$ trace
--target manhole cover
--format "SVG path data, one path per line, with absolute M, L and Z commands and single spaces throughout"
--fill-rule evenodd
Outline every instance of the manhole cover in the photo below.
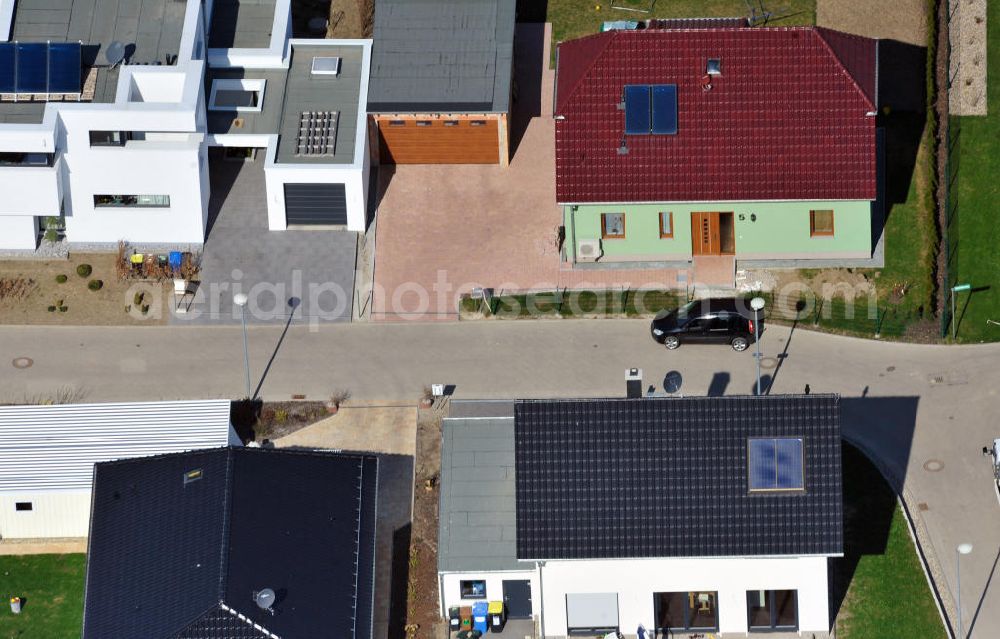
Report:
M 923 465 L 924 469 L 929 472 L 937 472 L 941 471 L 944 467 L 944 463 L 942 461 L 935 459 L 928 459 Z
M 897 368 L 894 366 L 888 366 L 886 369 L 887 372 L 892 372 Z
M 778 361 L 775 357 L 762 357 L 761 360 L 760 365 L 762 369 L 773 369 L 777 367 Z
M 26 357 L 18 357 L 12 360 L 12 364 L 15 368 L 20 369 L 25 369 L 31 367 L 33 364 L 33 359 Z

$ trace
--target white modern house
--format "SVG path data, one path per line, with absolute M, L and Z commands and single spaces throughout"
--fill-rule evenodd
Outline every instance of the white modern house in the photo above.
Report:
M 712 632 L 727 637 L 779 632 L 827 637 L 831 626 L 827 568 L 832 558 L 843 556 L 843 512 L 841 483 L 839 403 L 836 396 L 711 397 L 520 401 L 494 411 L 457 404 L 443 426 L 439 555 L 441 614 L 482 601 L 503 603 L 509 620 L 530 619 L 544 637 L 591 636 L 613 631 L 647 638 Z
M 230 422 L 230 402 L 226 400 L 88 404 L 0 406 L 0 539 L 74 537 L 86 537 L 90 521 L 92 481 L 95 463 L 99 462 L 242 444 Z
M 208 152 L 210 146 L 257 148 L 266 151 L 269 223 L 271 230 L 318 225 L 364 230 L 368 164 L 365 114 L 371 41 L 292 40 L 289 0 L 150 0 L 140 3 L 87 0 L 0 0 L 0 193 L 0 249 L 34 249 L 49 218 L 62 218 L 67 242 L 113 246 L 122 238 L 138 245 L 195 246 L 204 243 L 210 191 Z

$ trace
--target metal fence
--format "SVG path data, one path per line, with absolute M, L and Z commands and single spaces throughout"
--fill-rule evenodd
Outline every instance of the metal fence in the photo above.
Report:
M 943 157 L 938 163 L 937 199 L 939 227 L 941 236 L 940 253 L 938 263 L 938 307 L 940 311 L 942 337 L 947 336 L 953 320 L 950 302 L 951 288 L 957 284 L 959 273 L 958 265 L 960 224 L 958 191 L 955 187 L 960 167 L 961 130 L 960 117 L 950 118 L 949 95 L 952 77 L 951 55 L 952 51 L 951 42 L 959 40 L 959 5 L 953 14 L 947 0 L 938 0 L 937 43 L 937 61 L 936 85 L 939 96 L 936 107 L 939 131 L 938 139 L 939 143 L 938 154 Z

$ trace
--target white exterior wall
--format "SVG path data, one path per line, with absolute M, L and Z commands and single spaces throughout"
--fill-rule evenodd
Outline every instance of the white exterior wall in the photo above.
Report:
M 561 637 L 567 634 L 566 593 L 618 593 L 620 629 L 623 633 L 634 634 L 641 623 L 648 631 L 655 628 L 653 592 L 718 591 L 719 633 L 746 633 L 748 629 L 746 591 L 787 589 L 798 590 L 798 616 L 800 632 L 829 632 L 827 557 L 803 557 L 799 558 L 734 558 L 547 561 L 542 569 L 543 627 L 546 637 Z
M 366 169 L 349 165 L 275 164 L 272 155 L 277 148 L 268 148 L 268 156 L 264 171 L 267 194 L 268 221 L 270 230 L 285 230 L 287 226 L 285 208 L 284 183 L 303 183 L 344 184 L 347 210 L 347 230 L 363 232 L 365 228 L 367 194 L 366 185 Z
M 0 215 L 0 250 L 7 249 L 32 250 L 36 248 L 37 233 L 36 226 L 36 218 L 32 216 L 20 216 Z
M 0 493 L 0 538 L 36 538 L 87 537 L 88 533 L 92 491 L 88 489 L 44 492 L 37 491 L 6 493 Z M 16 511 L 16 502 L 32 502 L 32 511 Z
M 484 599 L 463 599 L 461 595 L 460 582 L 466 580 L 486 580 L 486 601 L 503 601 L 503 580 L 530 580 L 532 600 L 537 615 L 539 595 L 537 575 L 533 564 L 528 564 L 532 570 L 522 572 L 518 571 L 471 573 L 442 573 L 440 586 L 441 614 L 446 617 L 448 608 L 455 606 L 469 606 Z

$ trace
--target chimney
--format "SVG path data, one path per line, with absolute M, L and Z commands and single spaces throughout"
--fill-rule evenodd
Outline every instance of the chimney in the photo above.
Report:
M 626 369 L 626 397 L 629 399 L 638 399 L 642 397 L 642 385 L 643 371 L 639 368 Z

